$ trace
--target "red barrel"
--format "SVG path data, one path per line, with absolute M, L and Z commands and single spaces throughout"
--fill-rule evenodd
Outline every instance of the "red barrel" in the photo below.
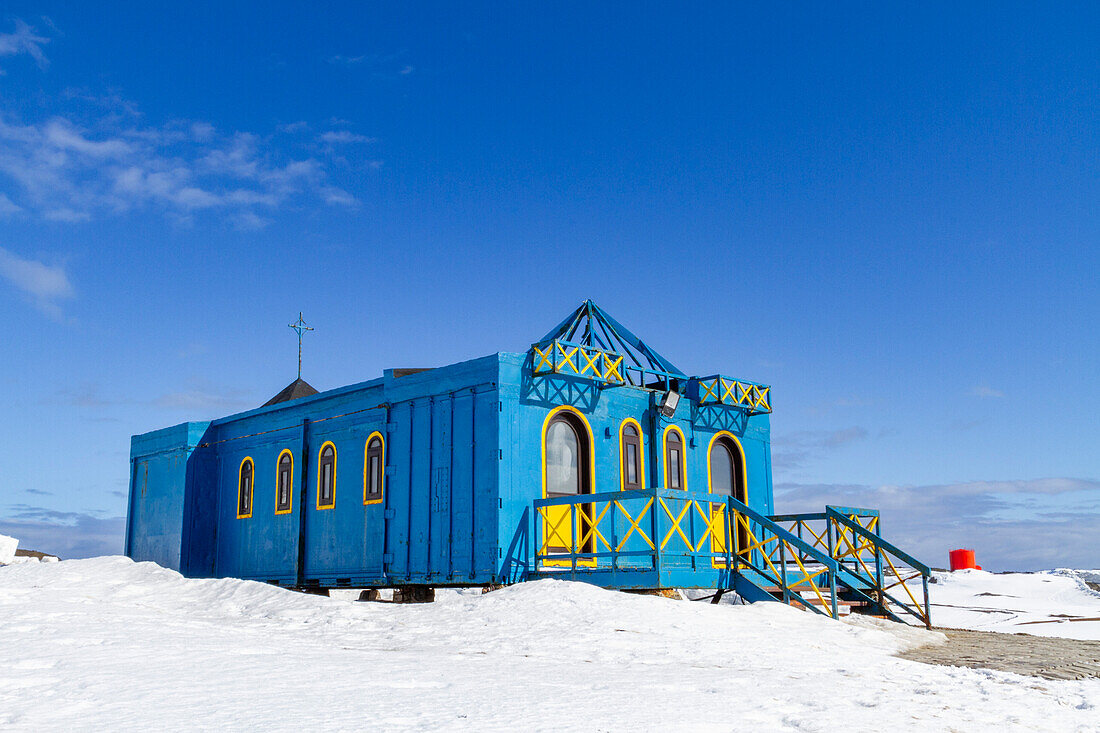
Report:
M 971 549 L 956 549 L 949 551 L 949 556 L 950 568 L 952 571 L 966 569 L 978 569 L 975 559 L 975 552 Z

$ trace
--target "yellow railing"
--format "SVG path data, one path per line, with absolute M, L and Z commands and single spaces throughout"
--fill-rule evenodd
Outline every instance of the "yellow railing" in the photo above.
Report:
M 622 384 L 624 380 L 622 355 L 595 347 L 555 339 L 543 344 L 532 344 L 533 371 L 536 375 L 551 373 L 582 377 L 614 384 Z
M 570 567 L 593 568 L 646 566 L 656 568 L 663 562 L 681 560 L 710 567 L 729 567 L 731 554 L 725 497 L 665 489 L 642 490 L 542 499 L 534 502 L 536 520 L 537 556 L 539 567 Z
M 715 404 L 722 404 L 742 407 L 754 412 L 771 412 L 770 387 L 749 382 L 729 378 L 719 375 L 699 379 L 698 403 L 702 405 Z
M 931 569 L 881 538 L 880 533 L 880 517 L 877 511 L 845 507 L 827 507 L 825 512 L 773 516 L 771 519 L 818 551 L 823 551 L 838 562 L 842 581 L 852 589 L 852 593 L 877 606 L 882 613 L 898 621 L 904 620 L 897 614 L 906 613 L 915 617 L 927 626 L 931 626 L 927 588 Z M 924 597 L 919 599 L 909 582 L 921 579 Z M 900 585 L 904 598 L 896 590 Z

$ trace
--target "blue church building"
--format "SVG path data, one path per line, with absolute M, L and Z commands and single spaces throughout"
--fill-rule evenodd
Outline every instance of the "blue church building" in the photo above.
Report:
M 126 554 L 198 577 L 236 577 L 318 592 L 331 588 L 426 588 L 497 585 L 553 576 L 624 589 L 706 588 L 715 596 L 733 590 L 749 600 L 779 600 L 835 616 L 851 605 L 899 619 L 906 612 L 927 624 L 927 603 L 909 592 L 914 577 L 927 581 L 928 569 L 881 538 L 878 512 L 844 506 L 799 516 L 774 514 L 770 439 L 771 387 L 720 373 L 690 377 L 591 301 L 586 301 L 524 353 L 503 352 L 434 369 L 386 369 L 380 378 L 319 393 L 299 378 L 261 408 L 205 422 L 190 422 L 132 437 Z

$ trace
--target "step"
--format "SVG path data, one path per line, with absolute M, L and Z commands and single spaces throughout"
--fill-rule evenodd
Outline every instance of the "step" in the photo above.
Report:
M 791 595 L 799 595 L 808 602 L 814 605 L 822 605 L 821 601 L 813 591 L 798 591 L 792 590 Z M 866 605 L 866 601 L 842 599 L 837 597 L 837 607 L 849 607 Z M 781 589 L 772 586 L 761 588 L 778 600 L 782 600 L 783 593 Z M 828 593 L 823 590 L 822 594 L 825 598 L 825 605 L 831 605 Z

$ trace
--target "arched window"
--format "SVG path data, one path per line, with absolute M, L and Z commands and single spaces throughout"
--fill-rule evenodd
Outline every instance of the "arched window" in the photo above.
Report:
M 276 514 L 290 513 L 292 509 L 293 475 L 293 455 L 291 451 L 285 450 L 280 453 L 277 463 L 277 478 Z
M 364 504 L 382 503 L 383 498 L 385 461 L 384 452 L 384 441 L 381 433 L 375 432 L 369 436 L 365 446 L 364 465 Z
M 320 450 L 317 471 L 317 509 L 331 509 L 334 505 L 335 478 L 336 472 L 336 453 L 335 446 L 330 442 L 326 442 Z
M 747 503 L 745 475 L 741 450 L 731 437 L 720 435 L 712 441 L 708 458 L 709 493 L 732 496 L 743 503 Z
M 546 439 L 546 466 L 547 480 L 546 493 L 548 497 L 555 497 L 572 495 L 583 493 L 582 466 L 580 460 L 581 438 L 569 419 L 554 419 L 548 429 Z
M 237 518 L 248 518 L 252 516 L 254 477 L 254 465 L 251 457 L 247 457 L 242 460 L 239 469 Z
M 715 436 L 711 443 L 708 455 L 709 492 L 723 496 L 730 496 L 747 505 L 747 486 L 743 453 L 739 443 L 730 433 L 723 432 Z M 725 539 L 725 503 L 718 507 L 712 507 L 712 523 L 720 516 L 722 521 L 713 530 L 712 541 L 712 551 L 723 553 L 727 551 Z M 736 545 L 729 550 L 742 554 L 748 553 L 749 541 L 748 530 L 740 520 L 734 520 L 731 514 L 731 520 L 736 526 L 731 528 L 736 534 Z
M 629 418 L 622 423 L 620 430 L 621 487 L 623 491 L 642 489 L 644 485 L 643 453 L 640 428 L 637 422 Z
M 564 409 L 552 415 L 545 428 L 543 449 L 544 463 L 544 498 L 571 496 L 592 492 L 593 478 L 591 474 L 592 449 L 589 429 L 579 415 Z M 594 539 L 591 529 L 592 505 L 581 505 L 572 511 L 576 521 L 575 527 L 568 519 L 571 512 L 569 505 L 548 507 L 545 517 L 544 529 L 546 545 L 551 552 L 594 552 Z M 592 561 L 581 559 L 579 563 L 588 564 Z M 578 546 L 578 542 L 582 537 L 584 545 Z
M 683 434 L 677 428 L 670 426 L 665 433 L 665 487 L 673 489 L 686 489 L 684 446 Z

